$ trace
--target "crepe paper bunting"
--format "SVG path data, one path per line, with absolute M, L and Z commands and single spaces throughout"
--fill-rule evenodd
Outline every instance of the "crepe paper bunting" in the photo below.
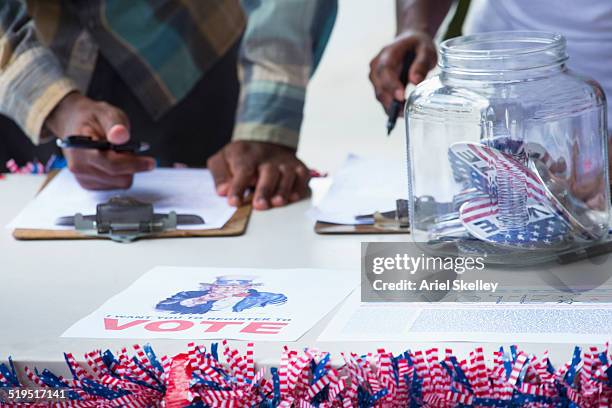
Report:
M 46 174 L 54 170 L 58 170 L 66 167 L 67 163 L 65 158 L 54 155 L 52 155 L 49 159 L 46 164 L 44 164 L 37 160 L 29 162 L 22 166 L 18 165 L 15 160 L 11 159 L 6 162 L 6 168 L 13 174 Z M 0 178 L 2 178 L 1 174 Z
M 14 405 L 0 402 L 1 407 L 32 406 L 82 407 L 193 407 L 256 407 L 260 408 L 293 407 L 345 408 L 354 407 L 419 407 L 442 408 L 468 407 L 527 407 L 606 408 L 612 406 L 612 353 L 609 346 L 591 347 L 585 351 L 577 347 L 568 362 L 555 368 L 545 353 L 540 357 L 520 351 L 516 346 L 494 352 L 488 364 L 482 347 L 477 347 L 464 359 L 455 358 L 451 349 L 441 350 L 437 348 L 394 355 L 381 348 L 366 355 L 343 353 L 336 359 L 328 353 L 314 349 L 294 350 L 284 347 L 280 356 L 280 366 L 266 370 L 255 365 L 254 343 L 248 343 L 244 353 L 224 342 L 212 343 L 208 349 L 204 346 L 189 343 L 185 352 L 172 357 L 157 357 L 149 345 L 133 347 L 132 353 L 123 348 L 118 354 L 96 350 L 84 355 L 85 364 L 79 364 L 72 354 L 64 354 L 72 378 L 67 379 L 45 370 L 40 371 L 24 367 L 23 373 L 18 373 L 12 361 L 0 365 L 0 397 L 3 388 L 30 386 L 60 388 L 66 389 L 68 399 L 54 404 Z

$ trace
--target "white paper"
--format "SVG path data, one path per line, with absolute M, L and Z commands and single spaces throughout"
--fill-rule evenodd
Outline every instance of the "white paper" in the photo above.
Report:
M 319 203 L 310 210 L 310 216 L 319 221 L 341 224 L 348 224 L 371 223 L 371 221 L 357 221 L 355 216 L 372 214 L 377 211 L 381 212 L 395 210 L 397 199 L 408 199 L 408 186 L 405 162 L 394 160 L 367 159 L 349 155 L 342 167 L 333 177 L 332 185 Z
M 180 229 L 219 229 L 234 215 L 235 209 L 227 203 L 227 199 L 216 194 L 213 178 L 208 170 L 196 169 L 157 169 L 153 171 L 136 174 L 131 188 L 127 190 L 89 191 L 80 187 L 73 174 L 64 169 L 36 196 L 7 227 L 13 229 L 17 228 L 38 229 L 68 229 L 72 227 L 63 227 L 55 225 L 56 220 L 63 216 L 72 216 L 78 213 L 87 215 L 96 213 L 96 205 L 107 201 L 113 196 L 126 195 L 147 203 L 153 203 L 156 213 L 166 213 L 174 210 L 178 214 L 191 214 L 198 215 L 204 219 L 205 223 L 200 225 L 179 226 Z
M 229 339 L 268 341 L 296 341 L 347 296 L 358 284 L 359 275 L 352 271 L 309 269 L 253 269 L 157 267 L 145 274 L 125 290 L 109 300 L 98 309 L 69 328 L 61 337 L 100 338 Z M 230 280 L 232 284 L 219 283 Z
M 552 303 L 540 304 L 473 304 L 391 303 L 360 303 L 360 291 L 356 290 L 347 300 L 320 335 L 317 341 L 381 341 L 444 342 L 461 341 L 502 343 L 513 342 L 554 343 L 602 343 L 612 340 L 612 304 L 556 304 Z

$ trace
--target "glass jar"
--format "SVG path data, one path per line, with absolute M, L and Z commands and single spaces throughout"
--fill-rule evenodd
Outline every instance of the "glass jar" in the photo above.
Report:
M 405 113 L 409 164 L 410 216 L 413 239 L 439 254 L 485 255 L 490 263 L 528 263 L 549 260 L 560 254 L 593 244 L 608 236 L 610 198 L 608 172 L 606 100 L 602 88 L 593 80 L 568 71 L 565 38 L 558 34 L 535 32 L 495 32 L 456 38 L 442 42 L 439 53 L 440 74 L 419 84 L 408 99 Z

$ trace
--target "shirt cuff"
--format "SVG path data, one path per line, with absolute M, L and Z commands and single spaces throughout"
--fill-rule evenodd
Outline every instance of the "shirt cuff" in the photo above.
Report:
M 78 91 L 78 87 L 70 79 L 60 79 L 49 85 L 45 91 L 35 103 L 28 115 L 28 120 L 26 121 L 25 132 L 35 144 L 45 143 L 58 136 L 51 133 L 44 125 L 47 118 L 66 95 L 73 92 Z
M 49 50 L 40 47 L 36 47 L 22 53 L 0 74 L 0 94 L 7 96 L 0 101 L 0 111 L 13 119 L 34 143 L 38 144 L 47 140 L 53 136 L 43 128 L 45 121 L 49 115 L 62 99 L 68 94 L 78 90 L 78 85 L 65 76 L 56 59 Z
M 305 96 L 305 85 L 294 85 L 277 81 L 260 81 L 248 82 L 242 92 L 233 139 L 259 141 L 278 144 L 297 149 L 299 138 L 299 134 L 303 118 L 303 112 Z
M 299 137 L 299 133 L 289 129 L 274 125 L 258 123 L 238 123 L 234 129 L 233 140 L 253 141 L 271 143 L 282 145 L 296 150 L 298 145 Z

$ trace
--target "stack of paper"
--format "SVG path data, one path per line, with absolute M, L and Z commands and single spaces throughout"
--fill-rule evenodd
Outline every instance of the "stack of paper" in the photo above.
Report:
M 309 215 L 316 220 L 326 222 L 338 224 L 372 224 L 372 219 L 359 220 L 355 218 L 360 215 L 370 215 L 377 211 L 383 212 L 396 210 L 396 199 L 408 199 L 408 188 L 406 163 L 398 160 L 365 159 L 353 155 L 349 155 L 342 167 L 333 177 L 333 182 L 326 194 L 316 206 L 312 208 Z
M 56 230 L 73 228 L 56 226 L 56 220 L 63 216 L 74 216 L 77 212 L 86 215 L 95 214 L 97 204 L 106 202 L 111 198 L 119 195 L 131 197 L 146 203 L 153 203 L 156 213 L 167 213 L 174 210 L 177 214 L 196 214 L 205 220 L 205 224 L 199 225 L 180 226 L 181 229 L 220 229 L 232 216 L 236 209 L 228 205 L 226 198 L 218 196 L 215 191 L 214 182 L 209 170 L 191 169 L 160 169 L 135 175 L 132 187 L 126 190 L 90 191 L 81 188 L 72 173 L 65 169 L 61 171 L 37 197 L 27 205 L 17 217 L 7 227 L 13 229 L 18 228 Z

